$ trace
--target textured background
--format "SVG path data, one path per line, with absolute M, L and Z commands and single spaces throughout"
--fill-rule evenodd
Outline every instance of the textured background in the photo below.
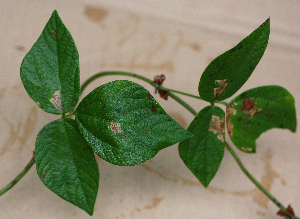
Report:
M 10 182 L 24 167 L 31 158 L 37 133 L 44 125 L 59 117 L 42 112 L 28 96 L 19 77 L 19 69 L 22 59 L 37 39 L 55 8 L 75 39 L 80 57 L 81 83 L 96 72 L 107 70 L 124 70 L 138 73 L 151 78 L 158 74 L 166 74 L 165 86 L 197 95 L 198 81 L 204 69 L 214 58 L 232 47 L 271 16 L 271 32 L 269 45 L 261 61 L 248 81 L 238 93 L 256 86 L 275 84 L 287 88 L 295 97 L 297 112 L 300 116 L 299 74 L 300 60 L 300 2 L 295 0 L 236 1 L 164 0 L 93 0 L 17 1 L 1 0 L 0 5 L 0 137 L 0 189 Z M 100 185 L 93 218 L 117 219 L 126 218 L 249 218 L 270 219 L 276 217 L 277 207 L 264 196 L 243 174 L 227 150 L 219 170 L 206 190 L 185 166 L 178 156 L 177 144 L 159 152 L 157 156 L 144 164 L 134 167 L 118 167 L 97 158 L 100 170 Z M 257 141 L 257 154 L 250 155 L 237 151 L 249 171 L 279 200 L 285 205 L 292 204 L 296 213 L 300 214 L 300 193 L 298 188 L 300 183 L 300 133 L 294 134 L 287 130 L 273 129 L 262 135 Z M 0 219 L 36 218 L 90 218 L 85 212 L 61 199 L 45 187 L 39 179 L 34 166 L 12 190 L 0 197 Z M 171 99 L 167 101 L 155 96 L 168 113 L 185 128 L 194 117 Z M 141 81 L 130 78 L 108 76 L 92 83 L 85 91 L 84 95 L 99 85 L 115 79 L 127 79 L 140 83 L 153 93 L 153 88 Z M 186 97 L 182 97 L 198 111 L 208 104 Z

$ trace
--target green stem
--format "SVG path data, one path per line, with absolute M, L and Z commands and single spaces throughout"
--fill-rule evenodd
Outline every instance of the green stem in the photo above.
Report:
M 180 98 L 174 94 L 170 92 L 169 91 L 169 96 L 175 100 L 184 107 L 190 112 L 194 115 L 198 114 L 197 113 L 193 108 Z
M 169 89 L 159 85 L 153 81 L 145 77 L 134 73 L 119 71 L 104 71 L 106 72 L 101 72 L 94 75 L 85 81 L 81 87 L 81 95 L 83 91 L 91 82 L 100 77 L 110 75 L 123 75 L 140 79 L 148 83 L 159 90 L 162 90 L 173 91 L 169 92 L 169 96 L 175 100 L 188 110 L 190 112 L 194 115 L 196 115 L 196 111 L 191 107 L 184 101 L 180 98 L 174 94 L 171 92 L 174 92 L 178 93 L 192 97 L 196 98 L 201 99 L 200 97 L 189 94 L 182 92 L 174 90 Z M 68 118 L 75 114 L 75 112 L 72 112 L 72 113 L 66 116 L 66 118 Z
M 266 189 L 253 177 L 245 167 L 241 161 L 238 156 L 235 152 L 229 145 L 226 141 L 225 143 L 225 146 L 234 158 L 238 164 L 241 169 L 245 174 L 260 190 L 276 205 L 289 217 L 291 218 L 300 219 L 297 217 L 293 217 L 281 203 Z
M 123 75 L 140 79 L 148 83 L 153 86 L 158 90 L 163 90 L 171 92 L 180 94 L 194 98 L 198 99 L 203 100 L 200 96 L 198 96 L 190 94 L 180 91 L 164 87 L 164 86 L 159 85 L 153 81 L 143 76 L 133 73 L 121 71 L 103 71 L 105 72 L 101 72 L 94 75 L 85 81 L 81 87 L 81 94 L 88 85 L 95 80 L 100 77 L 110 75 Z M 184 103 L 184 107 L 186 107 L 190 112 L 194 114 L 195 111 L 189 106 L 185 104 L 185 102 L 175 95 L 170 93 L 169 92 L 169 96 L 173 97 L 171 98 L 175 98 L 180 101 L 178 102 Z M 217 103 L 222 104 L 226 106 L 228 106 L 229 105 L 225 102 L 221 101 L 216 101 Z
M 222 101 L 215 101 L 215 103 L 221 104 L 227 106 L 225 107 L 229 107 L 231 105 L 226 102 Z
M 142 80 L 150 84 L 159 90 L 164 90 L 169 91 L 169 96 L 171 97 L 184 107 L 194 115 L 198 113 L 184 101 L 174 94 L 172 92 L 181 94 L 195 98 L 203 99 L 194 95 L 171 89 L 166 88 L 157 84 L 153 81 L 143 76 L 132 73 L 120 71 L 108 71 L 106 72 L 101 72 L 94 75 L 84 82 L 81 88 L 81 93 L 91 82 L 100 77 L 108 75 L 124 75 L 137 78 Z M 296 219 L 300 219 L 299 217 L 293 217 L 282 204 L 263 187 L 249 172 L 245 167 L 233 149 L 229 146 L 227 142 L 225 142 L 225 146 L 234 158 L 242 170 L 245 174 L 261 191 L 285 213 L 288 217 Z M 25 175 L 35 162 L 35 158 L 33 157 L 20 174 L 10 183 L 7 186 L 0 190 L 0 196 L 6 192 L 11 188 Z M 68 118 L 75 114 L 75 111 L 70 114 L 65 116 L 65 118 Z M 218 101 L 218 103 L 228 106 L 227 102 Z
M 82 86 L 81 87 L 81 95 L 83 91 L 92 81 L 93 81 L 100 77 L 108 75 L 124 75 L 137 78 L 142 80 L 150 84 L 154 87 L 158 87 L 158 84 L 147 78 L 140 75 L 139 75 L 132 73 L 120 71 L 109 71 L 105 72 L 101 72 L 94 75 L 84 82 Z M 35 162 L 34 156 L 21 173 L 10 183 L 7 186 L 0 190 L 0 196 L 6 192 L 16 184 L 27 172 L 32 166 Z M 194 115 L 196 115 L 196 111 L 180 98 L 174 94 L 170 92 L 169 95 L 171 97 L 183 106 Z M 66 115 L 63 115 L 63 118 L 69 118 L 76 114 L 76 110 L 73 110 L 70 114 Z
M 203 100 L 200 96 L 198 96 L 190 94 L 176 90 L 170 89 L 163 86 L 158 86 L 157 89 L 159 90 L 163 90 L 172 92 L 188 96 L 194 98 L 198 99 Z
M 2 189 L 0 191 L 0 196 L 2 195 L 14 186 L 29 170 L 33 165 L 35 162 L 35 157 L 33 156 L 32 158 L 23 170 L 17 177 L 6 186 Z
M 191 97 L 203 100 L 202 99 L 201 97 L 190 94 L 160 86 L 151 80 L 142 76 L 136 74 L 125 72 L 113 71 L 109 71 L 111 72 L 102 72 L 95 75 L 88 79 L 82 86 L 81 92 L 84 90 L 87 85 L 97 78 L 106 75 L 124 75 L 132 77 L 138 78 L 147 82 L 158 89 L 159 90 L 164 90 L 169 91 L 169 96 L 171 97 L 183 106 L 188 110 L 194 115 L 196 115 L 196 111 L 189 106 L 189 105 L 174 94 L 171 92 L 182 94 Z M 245 167 L 233 149 L 229 146 L 227 142 L 225 142 L 225 145 L 238 164 L 241 169 L 250 180 L 276 205 L 285 213 L 288 217 L 296 219 L 300 219 L 299 217 L 293 217 L 281 203 L 267 190 L 253 177 Z M 228 103 L 221 101 L 216 101 L 216 103 L 222 104 L 228 107 Z
M 110 75 L 123 75 L 137 78 L 142 80 L 150 84 L 154 87 L 158 85 L 153 81 L 143 76 L 128 72 L 120 71 L 104 71 L 106 72 L 101 72 L 96 74 L 92 76 L 84 82 L 82 86 L 81 87 L 81 94 L 83 91 L 91 82 L 100 77 Z

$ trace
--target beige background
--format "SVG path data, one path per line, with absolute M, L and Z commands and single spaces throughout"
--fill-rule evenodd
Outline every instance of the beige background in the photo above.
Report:
M 4 187 L 20 172 L 31 158 L 37 133 L 44 125 L 59 117 L 42 112 L 28 96 L 19 77 L 19 67 L 23 58 L 37 39 L 55 8 L 73 36 L 79 50 L 81 71 L 81 83 L 96 72 L 107 70 L 124 70 L 138 73 L 151 78 L 158 74 L 166 74 L 165 86 L 197 95 L 198 82 L 202 72 L 211 60 L 233 46 L 271 16 L 271 32 L 269 44 L 264 56 L 249 80 L 238 93 L 256 86 L 275 84 L 287 88 L 295 97 L 297 112 L 300 113 L 299 78 L 300 56 L 300 2 L 291 0 L 282 1 L 276 0 L 231 1 L 169 0 L 105 0 L 81 1 L 77 0 L 53 1 L 19 1 L 1 0 L 0 5 L 0 137 L 0 188 Z M 152 159 L 144 164 L 134 167 L 117 167 L 97 158 L 100 170 L 100 186 L 93 217 L 106 219 L 137 218 L 252 218 L 267 219 L 276 218 L 277 207 L 264 196 L 241 172 L 230 154 L 226 151 L 220 169 L 206 190 L 185 166 L 178 156 L 177 144 L 161 151 Z M 292 204 L 296 213 L 300 214 L 299 184 L 300 180 L 300 133 L 294 134 L 287 130 L 273 129 L 262 135 L 257 141 L 257 154 L 251 155 L 236 151 L 251 173 L 280 201 L 285 205 Z M 90 218 L 85 212 L 61 199 L 45 187 L 39 179 L 34 166 L 20 182 L 6 194 L 0 197 L 0 219 L 36 218 Z M 161 99 L 156 95 L 155 97 L 170 115 L 183 126 L 187 127 L 193 116 L 171 99 L 167 101 Z M 138 80 L 121 77 L 106 77 L 93 82 L 84 95 L 99 85 L 115 79 L 127 79 L 140 83 L 152 92 L 153 88 Z M 182 97 L 198 111 L 208 104 L 186 97 Z

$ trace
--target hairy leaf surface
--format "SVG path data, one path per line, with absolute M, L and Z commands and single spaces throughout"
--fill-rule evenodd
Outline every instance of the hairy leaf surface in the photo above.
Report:
M 230 107 L 227 108 L 226 120 L 228 133 L 232 141 L 236 146 L 236 147 L 245 152 L 252 153 L 256 152 L 255 140 L 264 132 L 270 129 L 275 128 L 288 129 L 295 133 L 296 129 L 296 115 L 294 98 L 287 90 L 279 86 L 264 86 L 247 90 L 230 101 Z
M 241 41 L 234 47 L 219 56 L 212 61 L 205 70 L 201 77 L 198 88 L 200 97 L 209 102 L 220 101 L 230 97 L 239 90 L 248 79 L 261 59 L 267 46 L 270 32 L 270 19 L 268 19 L 248 36 Z
M 95 89 L 82 100 L 76 111 L 76 120 L 82 134 L 88 143 L 101 158 L 111 163 L 118 165 L 127 166 L 136 165 L 144 162 L 155 156 L 158 151 L 162 149 L 191 137 L 191 134 L 184 129 L 168 115 L 145 88 L 131 81 L 120 80 L 105 84 Z
M 72 36 L 61 20 L 56 10 L 55 10 L 46 25 L 40 36 L 31 49 L 26 55 L 22 62 L 20 69 L 20 75 L 24 86 L 28 94 L 37 104 L 40 108 L 49 113 L 56 114 L 60 114 L 65 113 L 73 109 L 76 105 L 78 101 L 80 93 L 80 81 L 79 58 L 78 52 Z
M 97 163 L 92 149 L 81 136 L 75 121 L 71 119 L 60 120 L 60 119 L 47 124 L 39 133 L 36 141 L 35 154 L 36 167 L 38 175 L 43 183 L 52 191 L 60 197 L 84 210 L 92 216 L 98 190 L 99 180 L 99 172 Z
M 206 188 L 215 175 L 221 163 L 224 154 L 225 122 L 225 112 L 220 108 L 216 106 L 207 106 L 200 111 L 196 116 L 189 126 L 187 130 L 193 134 L 192 138 L 188 139 L 184 141 L 179 144 L 179 154 L 181 158 L 186 165 L 191 171 L 200 181 Z

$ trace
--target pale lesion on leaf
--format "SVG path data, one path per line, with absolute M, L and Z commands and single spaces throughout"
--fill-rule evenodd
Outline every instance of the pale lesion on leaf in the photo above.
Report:
M 224 119 L 220 119 L 220 117 L 218 116 L 213 115 L 210 122 L 209 131 L 211 131 L 215 134 L 217 134 L 218 132 L 217 138 L 223 142 L 225 141 L 225 117 L 222 118 Z
M 53 93 L 54 97 L 51 98 L 50 101 L 55 108 L 62 112 L 62 106 L 61 95 L 61 91 L 57 91 Z
M 238 105 L 235 103 L 234 103 L 229 106 L 231 107 L 227 107 L 226 110 L 226 121 L 227 131 L 230 137 L 231 136 L 233 135 L 233 130 L 234 126 L 230 121 L 230 115 L 235 115 L 237 111 L 237 110 L 233 108 L 234 105 Z
M 241 150 L 247 152 L 251 152 L 253 149 L 249 147 L 242 147 Z
M 122 132 L 122 130 L 120 126 L 120 123 L 116 123 L 112 121 L 110 124 L 110 129 L 116 134 L 118 134 Z
M 226 79 L 222 80 L 215 80 L 215 84 L 217 84 L 220 86 L 216 88 L 214 88 L 214 96 L 216 100 L 221 94 L 227 86 L 229 84 L 225 82 L 228 80 Z

